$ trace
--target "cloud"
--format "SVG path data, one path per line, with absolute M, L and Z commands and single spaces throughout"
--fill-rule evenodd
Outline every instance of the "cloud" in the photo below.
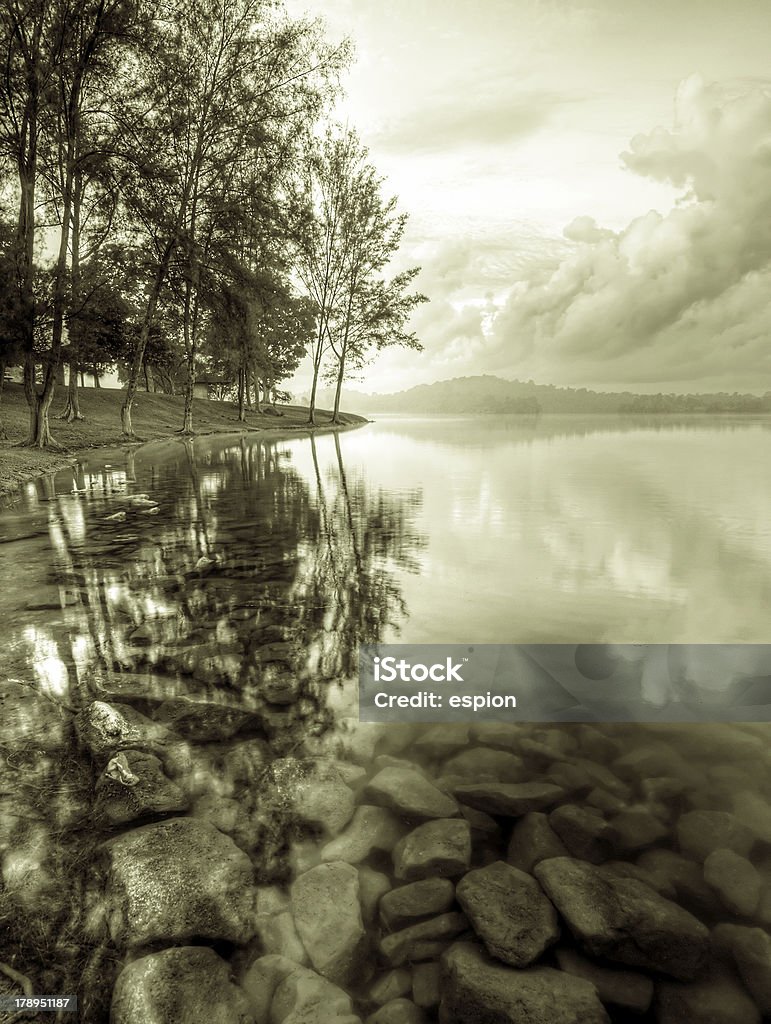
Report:
M 771 90 L 755 86 L 736 96 L 693 76 L 678 88 L 674 128 L 635 136 L 621 159 L 628 170 L 682 189 L 681 201 L 666 215 L 651 211 L 637 218 L 619 233 L 603 230 L 587 217 L 577 217 L 565 230 L 566 237 L 577 244 L 572 252 L 545 269 L 542 265 L 515 284 L 494 325 L 484 359 L 485 366 L 556 382 L 634 384 L 641 382 L 714 381 L 771 388 L 769 285 L 771 278 Z

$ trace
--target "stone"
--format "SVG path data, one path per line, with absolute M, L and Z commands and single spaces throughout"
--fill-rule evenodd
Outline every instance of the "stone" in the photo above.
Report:
M 626 805 L 624 801 L 605 790 L 600 787 L 593 787 L 584 799 L 584 803 L 589 807 L 593 807 L 599 810 L 604 814 L 616 814 L 623 810 Z
M 268 775 L 267 790 L 262 796 L 263 802 L 278 809 L 294 819 L 317 828 L 330 837 L 338 834 L 352 818 L 355 808 L 355 796 L 336 767 L 335 761 L 319 758 L 280 758 L 271 763 Z
M 762 887 L 762 878 L 750 861 L 729 849 L 718 849 L 709 854 L 704 863 L 704 879 L 718 894 L 726 909 L 741 916 L 750 916 L 757 909 Z
M 247 970 L 241 982 L 241 986 L 249 999 L 258 1024 L 268 1021 L 274 993 L 280 983 L 297 969 L 298 964 L 291 959 L 280 955 L 265 955 L 254 961 Z
M 95 788 L 94 814 L 111 825 L 123 824 L 149 816 L 185 811 L 189 805 L 189 799 L 179 786 L 165 775 L 161 761 L 152 754 L 129 749 L 120 752 L 109 761 Z
M 465 725 L 442 724 L 429 727 L 414 741 L 414 749 L 420 754 L 432 759 L 442 759 L 468 747 L 469 737 L 469 727 Z
M 255 928 L 263 953 L 278 955 L 301 965 L 308 963 L 308 956 L 297 932 L 288 895 L 276 886 L 257 887 L 255 899 Z
M 0 684 L 0 712 L 3 724 L 3 743 L 6 750 L 23 749 L 32 744 L 39 750 L 59 752 L 67 741 L 70 731 L 71 714 L 38 691 L 39 684 L 31 680 L 24 682 L 5 676 Z
M 654 849 L 643 852 L 637 860 L 637 866 L 643 868 L 661 894 L 669 898 L 675 898 L 678 902 L 698 915 L 719 913 L 722 907 L 716 894 L 704 880 L 702 867 L 697 863 L 672 850 Z
M 271 1003 L 269 1024 L 324 1024 L 344 1018 L 347 1022 L 352 1014 L 352 1000 L 344 990 L 311 969 L 300 967 L 280 981 L 275 990 Z M 355 1021 L 359 1018 L 351 1017 Z
M 412 962 L 435 957 L 437 950 L 441 952 L 446 944 L 446 940 L 454 938 L 468 928 L 468 922 L 464 915 L 453 912 L 438 916 L 385 936 L 381 939 L 380 949 L 389 964 L 395 968 L 407 962 Z
M 360 865 L 358 869 L 359 881 L 359 895 L 363 920 L 368 926 L 372 926 L 375 922 L 380 901 L 391 889 L 392 883 L 389 876 L 366 865 Z
M 500 829 L 496 821 L 489 815 L 466 805 L 460 804 L 460 815 L 468 821 L 471 828 L 472 839 L 481 840 L 497 837 L 500 833 Z
M 204 694 L 180 695 L 162 703 L 154 711 L 154 720 L 165 725 L 178 734 L 193 742 L 220 741 L 229 739 L 248 725 L 257 726 L 261 720 L 255 710 L 246 706 L 234 695 L 224 700 L 217 691 L 211 696 Z
M 693 810 L 681 815 L 677 823 L 677 836 L 679 847 L 683 854 L 701 862 L 705 860 L 710 853 L 721 848 L 727 848 L 743 856 L 747 855 L 753 846 L 755 837 L 751 831 L 729 812 L 708 810 Z
M 620 854 L 629 854 L 638 852 L 669 837 L 670 831 L 663 823 L 646 808 L 641 806 L 632 806 L 613 816 L 608 823 L 614 833 L 613 844 L 616 852 Z
M 632 793 L 632 787 L 622 780 L 605 765 L 586 758 L 575 758 L 574 763 L 585 770 L 590 779 L 596 786 L 606 790 L 613 795 L 626 802 L 630 800 Z
M 468 943 L 455 943 L 443 957 L 444 973 L 439 1018 L 440 1024 L 609 1024 L 609 1019 L 592 984 L 569 974 L 549 967 L 534 967 L 523 970 L 513 969 L 487 957 L 478 946 Z
M 756 838 L 767 844 L 771 844 L 771 806 L 767 800 L 758 794 L 749 790 L 744 790 L 733 793 L 733 815 L 754 834 Z
M 452 818 L 458 814 L 458 806 L 453 798 L 442 792 L 417 771 L 392 767 L 383 769 L 372 778 L 365 788 L 366 798 L 379 806 L 383 806 L 409 818 L 437 819 Z
M 766 931 L 760 928 L 728 924 L 720 924 L 713 931 L 713 940 L 716 944 L 725 946 L 731 953 L 733 962 L 744 984 L 764 1017 L 771 1015 L 771 938 Z
M 559 787 L 546 783 L 531 782 L 533 783 L 483 783 L 458 786 L 455 790 L 455 796 L 461 802 L 491 815 L 511 817 L 519 817 L 532 811 L 537 811 L 555 805 L 564 795 L 564 791 Z
M 419 826 L 403 838 L 393 850 L 393 860 L 396 877 L 404 881 L 412 881 L 435 876 L 453 877 L 464 873 L 469 867 L 471 856 L 471 835 L 469 823 L 463 819 L 438 819 Z
M 614 852 L 615 834 L 600 813 L 572 804 L 557 807 L 549 816 L 549 824 L 571 854 L 575 857 L 598 864 L 610 857 Z
M 413 1002 L 404 998 L 398 998 L 384 1005 L 377 1011 L 366 1018 L 366 1024 L 425 1024 L 426 1018 L 422 1010 Z
M 731 974 L 712 971 L 706 978 L 686 984 L 670 982 L 659 983 L 656 990 L 656 1019 L 659 1024 L 734 1024 L 760 1024 L 761 1018 L 759 1011 L 743 987 Z
M 490 748 L 513 752 L 518 752 L 521 744 L 526 735 L 525 727 L 517 723 L 506 724 L 502 723 L 485 722 L 471 726 L 468 732 L 469 738 L 474 742 Z
M 388 971 L 378 977 L 368 990 L 368 998 L 377 1005 L 382 1005 L 392 1000 L 406 996 L 412 991 L 412 974 L 410 970 L 405 968 L 399 968 Z
M 113 992 L 110 1014 L 111 1024 L 170 1024 L 183 1021 L 187 1024 L 259 1024 L 245 992 L 230 979 L 230 966 L 211 949 L 204 946 L 183 946 L 167 949 L 135 960 L 124 968 L 118 976 Z
M 670 776 L 659 776 L 652 778 L 646 778 L 642 780 L 640 785 L 642 796 L 646 799 L 667 802 L 674 801 L 683 795 L 687 787 L 683 780 Z
M 605 967 L 593 962 L 572 949 L 566 948 L 558 948 L 555 953 L 560 969 L 572 975 L 582 978 L 594 985 L 603 1004 L 619 1007 L 640 1014 L 646 1013 L 650 1006 L 653 998 L 654 986 L 650 978 L 636 972 Z
M 442 774 L 463 776 L 479 781 L 487 778 L 494 781 L 507 782 L 520 782 L 523 774 L 523 763 L 521 758 L 508 752 L 482 747 L 474 747 L 464 750 L 445 761 Z
M 103 844 L 101 849 L 108 862 L 105 890 L 110 936 L 118 947 L 135 947 L 158 941 L 177 942 L 195 937 L 245 944 L 254 936 L 253 903 L 253 869 L 249 857 L 235 845 L 231 839 L 206 822 L 193 818 L 173 818 L 131 830 Z
M 533 867 L 542 860 L 567 855 L 568 851 L 550 825 L 548 816 L 541 812 L 530 812 L 521 818 L 514 824 L 507 849 L 507 862 L 525 872 L 532 873 Z
M 158 753 L 170 742 L 176 739 L 167 727 L 156 723 L 130 706 L 125 704 L 94 701 L 75 716 L 75 728 L 81 745 L 86 748 L 97 763 L 105 765 L 113 755 L 125 749 L 142 749 Z
M 393 889 L 382 897 L 379 908 L 381 921 L 386 928 L 392 931 L 402 927 L 418 918 L 443 913 L 451 908 L 455 899 L 455 890 L 452 882 L 446 878 L 431 877 Z
M 551 764 L 548 771 L 544 777 L 544 781 L 552 783 L 560 787 L 574 798 L 586 796 L 593 787 L 593 781 L 584 768 L 570 762 L 557 761 Z
M 555 909 L 532 876 L 502 861 L 498 861 L 485 867 L 468 872 L 458 884 L 456 894 L 459 902 L 473 928 L 492 956 L 515 967 L 526 967 L 541 957 L 545 950 L 558 939 L 560 932 Z
M 320 974 L 334 982 L 344 983 L 351 979 L 358 968 L 364 945 L 365 935 L 359 900 L 359 876 L 355 867 L 343 862 L 333 862 L 320 865 L 307 871 L 293 882 L 291 888 L 291 902 L 297 931 L 313 966 Z
M 227 751 L 222 759 L 221 773 L 226 776 L 236 790 L 243 785 L 251 786 L 259 781 L 270 761 L 271 755 L 269 747 L 263 739 L 257 738 L 251 738 L 229 744 Z
M 405 832 L 405 826 L 392 812 L 383 807 L 371 805 L 361 805 L 355 809 L 353 817 L 346 827 L 344 831 L 322 848 L 321 853 L 322 861 L 338 860 L 353 864 L 359 863 L 376 850 L 390 853 L 395 845 Z
M 591 955 L 600 956 L 632 966 L 658 971 L 682 980 L 689 980 L 698 972 L 708 951 L 708 931 L 702 923 L 678 905 L 662 897 L 648 886 L 634 879 L 615 876 L 583 861 L 570 858 L 555 858 L 541 863 L 535 868 L 535 875 L 575 936 Z
M 438 962 L 415 964 L 412 969 L 412 995 L 414 1003 L 424 1009 L 432 1009 L 439 1005 L 441 989 L 441 967 Z

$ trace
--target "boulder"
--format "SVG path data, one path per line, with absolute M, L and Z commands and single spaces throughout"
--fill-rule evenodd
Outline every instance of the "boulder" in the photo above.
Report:
M 171 742 L 177 739 L 166 726 L 158 723 L 125 704 L 94 701 L 85 707 L 75 718 L 75 727 L 81 745 L 86 748 L 98 764 L 106 764 L 114 754 L 126 749 L 138 749 L 149 750 L 159 753 Z
M 396 877 L 406 882 L 437 876 L 453 877 L 465 872 L 469 867 L 471 855 L 471 838 L 470 827 L 466 819 L 438 819 L 419 826 L 403 838 L 393 850 L 393 860 Z
M 635 806 L 623 810 L 610 819 L 609 824 L 612 830 L 614 850 L 620 854 L 634 854 L 669 837 L 670 829 L 647 808 L 642 806 Z
M 761 876 L 750 861 L 729 849 L 718 849 L 709 854 L 704 862 L 704 879 L 718 894 L 724 906 L 733 913 L 743 916 L 751 916 L 758 906 L 762 885 Z
M 370 1000 L 378 1005 L 382 1005 L 391 1001 L 409 995 L 412 989 L 412 974 L 408 968 L 397 968 L 380 975 L 368 990 L 368 996 Z
M 325 845 L 321 851 L 321 860 L 326 861 L 336 860 L 356 864 L 367 858 L 374 850 L 390 853 L 395 845 L 405 832 L 405 826 L 392 812 L 383 807 L 371 805 L 361 805 L 355 809 L 353 817 L 342 833 Z
M 333 1021 L 344 1021 L 348 1024 L 359 1019 L 352 1016 L 352 1000 L 345 991 L 314 971 L 300 966 L 280 981 L 273 994 L 268 1024 L 326 1024 Z
M 389 876 L 366 865 L 362 865 L 358 867 L 359 885 L 359 895 L 363 920 L 367 926 L 372 926 L 376 919 L 379 902 L 384 895 L 390 891 L 392 884 Z
M 713 931 L 713 940 L 715 944 L 727 948 L 745 986 L 755 1001 L 760 1012 L 765 1016 L 771 1016 L 771 938 L 764 929 L 727 924 L 720 924 Z
M 680 816 L 677 825 L 677 837 L 680 850 L 687 856 L 702 862 L 714 851 L 723 848 L 730 849 L 744 857 L 749 853 L 756 838 L 750 829 L 729 812 L 708 810 L 692 810 Z
M 385 927 L 390 930 L 398 929 L 418 918 L 444 913 L 452 907 L 455 897 L 455 888 L 448 878 L 431 877 L 393 889 L 384 895 L 380 901 L 380 918 Z
M 135 960 L 123 969 L 116 981 L 112 997 L 110 1024 L 176 1024 L 183 1021 L 187 1024 L 262 1024 L 255 1015 L 245 992 L 230 979 L 230 966 L 211 949 L 203 946 L 169 948 Z
M 189 799 L 178 786 L 165 775 L 161 761 L 152 754 L 129 749 L 116 754 L 108 763 L 95 788 L 94 815 L 112 825 L 123 824 L 150 816 L 185 811 L 189 805 Z
M 651 979 L 642 974 L 626 970 L 609 968 L 593 962 L 572 949 L 566 948 L 558 948 L 555 953 L 560 969 L 572 975 L 582 978 L 594 985 L 603 1004 L 614 1006 L 639 1014 L 647 1013 L 653 998 L 654 986 Z
M 313 966 L 320 974 L 334 982 L 345 983 L 353 977 L 359 966 L 364 947 L 365 935 L 359 900 L 359 876 L 355 867 L 344 862 L 334 862 L 320 865 L 304 873 L 291 884 L 291 902 L 297 931 Z
M 263 1024 L 268 1021 L 274 993 L 279 984 L 297 969 L 298 964 L 285 956 L 269 954 L 261 957 L 252 963 L 240 983 L 249 1000 L 258 1024 Z
M 441 965 L 436 962 L 415 964 L 412 970 L 412 997 L 415 1004 L 425 1009 L 431 1009 L 439 1005 L 441 992 Z
M 257 888 L 255 900 L 255 930 L 263 953 L 276 955 L 302 965 L 308 962 L 307 954 L 297 932 L 288 895 L 276 886 L 262 886 Z
M 532 873 L 533 867 L 542 860 L 567 855 L 568 851 L 550 825 L 548 816 L 541 812 L 530 812 L 516 822 L 512 830 L 507 850 L 507 861 L 520 870 Z
M 667 897 L 675 898 L 681 904 L 699 915 L 720 913 L 721 905 L 715 892 L 704 880 L 702 867 L 697 863 L 671 850 L 661 849 L 654 849 L 645 852 L 638 858 L 637 863 L 649 876 L 652 882 L 661 894 Z
M 573 857 L 599 864 L 610 857 L 614 850 L 615 834 L 600 812 L 572 804 L 557 807 L 549 816 L 549 824 Z
M 633 966 L 654 970 L 684 980 L 692 979 L 700 968 L 708 951 L 708 931 L 702 923 L 675 903 L 665 899 L 648 886 L 632 878 L 623 878 L 581 861 L 570 858 L 557 858 L 542 862 L 535 869 L 536 876 L 575 936 L 589 953 Z
M 407 962 L 416 962 L 438 956 L 445 948 L 448 940 L 456 937 L 468 928 L 468 922 L 464 915 L 450 912 L 421 922 L 383 937 L 380 944 L 381 951 L 389 964 L 395 968 Z
M 272 763 L 265 776 L 265 788 L 260 796 L 260 806 L 266 811 L 271 809 L 283 814 L 289 818 L 318 828 L 328 836 L 336 836 L 352 818 L 355 808 L 355 797 L 338 768 L 335 761 L 321 758 L 280 758 Z
M 201 694 L 181 695 L 164 702 L 154 710 L 154 720 L 167 726 L 178 734 L 193 742 L 220 741 L 229 739 L 247 725 L 257 726 L 260 720 L 255 710 L 245 706 L 233 695 L 227 700 L 220 698 L 220 690 L 211 695 Z
M 437 819 L 450 818 L 458 815 L 458 806 L 453 798 L 442 792 L 416 770 L 393 767 L 381 769 L 371 780 L 365 788 L 365 797 L 373 803 L 390 809 L 409 818 Z
M 208 823 L 194 818 L 173 818 L 131 830 L 103 844 L 101 848 L 108 861 L 105 894 L 111 939 L 120 947 L 135 947 L 158 941 L 178 942 L 194 937 L 245 944 L 254 936 L 253 892 L 253 870 L 250 859 L 230 839 Z
M 426 1024 L 426 1017 L 422 1010 L 413 1002 L 404 998 L 399 998 L 391 1001 L 383 1006 L 377 1011 L 366 1018 L 365 1024 Z
M 444 763 L 442 774 L 462 776 L 477 780 L 487 778 L 493 781 L 508 782 L 519 782 L 523 775 L 523 763 L 521 758 L 509 752 L 483 747 L 472 747 L 455 754 Z
M 752 1000 L 737 979 L 730 973 L 711 971 L 707 977 L 687 984 L 668 982 L 658 983 L 656 991 L 656 1024 L 760 1024 L 761 1016 Z
M 513 969 L 487 957 L 478 946 L 468 943 L 455 943 L 443 957 L 444 976 L 439 1015 L 440 1024 L 609 1024 L 609 1019 L 598 997 L 594 986 L 584 980 L 549 967 L 535 967 L 524 970 Z
M 484 867 L 471 871 L 462 878 L 457 887 L 457 898 L 474 930 L 492 956 L 515 967 L 526 967 L 538 959 L 548 947 L 556 941 L 560 933 L 555 909 L 533 877 L 501 860 Z
M 545 783 L 533 782 L 529 783 L 482 783 L 457 786 L 455 790 L 455 797 L 461 802 L 492 815 L 510 817 L 519 817 L 532 811 L 537 811 L 554 805 L 564 796 L 564 792 L 560 787 Z

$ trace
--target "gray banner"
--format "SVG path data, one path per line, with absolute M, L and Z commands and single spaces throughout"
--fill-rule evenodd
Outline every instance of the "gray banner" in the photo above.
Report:
M 771 721 L 771 644 L 645 645 L 641 644 L 575 645 L 362 645 L 359 660 L 359 719 L 366 722 L 585 721 L 692 722 L 735 721 Z

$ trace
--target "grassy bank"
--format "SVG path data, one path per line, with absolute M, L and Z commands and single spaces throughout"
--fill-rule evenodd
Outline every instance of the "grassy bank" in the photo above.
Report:
M 126 444 L 120 429 L 120 410 L 124 391 L 115 389 L 83 389 L 80 393 L 81 412 L 86 417 L 83 422 L 69 423 L 56 419 L 57 412 L 63 407 L 66 397 L 63 389 L 58 390 L 52 409 L 51 426 L 54 438 L 62 447 L 62 451 L 42 451 L 16 447 L 28 434 L 28 408 L 21 385 L 6 385 L 0 407 L 0 421 L 8 438 L 0 441 L 0 495 L 8 493 L 34 476 L 54 471 L 67 465 L 76 454 L 90 448 Z M 237 407 L 233 403 L 194 399 L 193 424 L 197 433 L 259 432 L 288 433 L 307 431 L 308 409 L 300 406 L 281 406 L 281 417 L 247 411 L 247 423 L 239 423 Z M 140 438 L 150 440 L 173 436 L 183 421 L 184 397 L 141 393 L 136 396 L 132 413 L 134 428 Z M 330 429 L 331 412 L 317 409 L 317 429 Z M 342 417 L 345 426 L 364 422 L 365 418 L 345 413 Z

